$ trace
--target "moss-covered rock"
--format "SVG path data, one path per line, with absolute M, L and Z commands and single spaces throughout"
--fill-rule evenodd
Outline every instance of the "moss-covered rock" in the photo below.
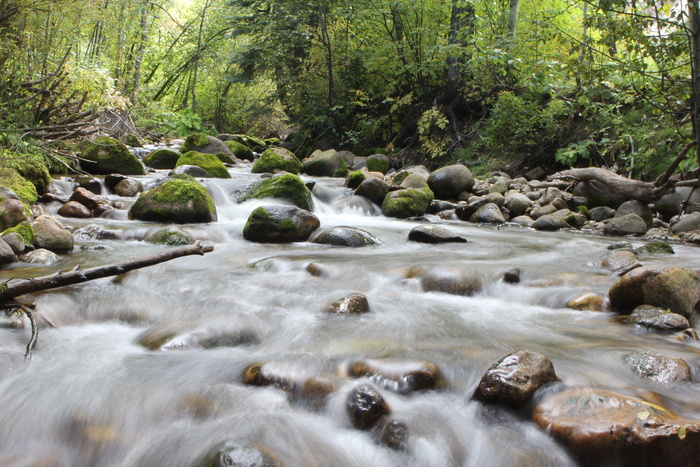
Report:
M 294 174 L 298 174 L 302 168 L 302 164 L 292 152 L 283 148 L 267 148 L 256 161 L 251 170 L 254 173 L 273 173 L 277 171 L 285 171 Z
M 405 218 L 421 216 L 427 211 L 433 198 L 433 193 L 429 188 L 422 189 L 407 189 L 389 192 L 382 203 L 382 212 L 385 216 L 399 218 Z
M 330 177 L 342 177 L 346 175 L 348 168 L 344 160 L 340 158 L 336 150 L 331 149 L 327 151 L 316 150 L 303 163 L 303 168 L 306 173 L 313 176 Z
M 369 156 L 366 161 L 366 165 L 367 169 L 371 172 L 380 172 L 384 174 L 388 172 L 390 164 L 389 158 L 385 155 L 381 154 L 374 154 L 376 155 Z
M 35 239 L 35 235 L 32 227 L 29 222 L 23 222 L 15 226 L 7 229 L 2 232 L 1 236 L 7 235 L 11 233 L 17 233 L 22 236 L 22 237 L 26 245 L 34 245 Z
M 635 249 L 635 253 L 642 255 L 670 255 L 675 254 L 673 247 L 669 243 L 662 241 L 653 241 L 647 243 L 639 248 Z
M 254 161 L 254 154 L 251 148 L 250 148 L 244 144 L 233 140 L 225 141 L 226 146 L 228 147 L 236 158 L 243 160 Z
M 272 138 L 268 138 L 264 139 L 264 141 L 265 145 L 270 146 L 279 146 L 282 142 L 279 138 L 275 137 L 270 137 Z
M 313 209 L 313 204 L 310 191 L 298 176 L 291 174 L 286 174 L 274 178 L 263 180 L 255 185 L 244 195 L 242 200 L 251 199 L 278 198 L 288 201 L 300 208 L 310 211 Z
M 223 141 L 215 137 L 200 133 L 195 133 L 188 136 L 183 144 L 180 148 L 180 152 L 184 154 L 190 151 L 194 151 L 214 155 L 221 152 L 225 154 L 232 155 L 230 150 Z
M 361 170 L 357 170 L 352 172 L 347 175 L 346 184 L 347 188 L 356 189 L 363 181 L 367 179 L 368 175 L 367 173 Z
M 101 136 L 81 145 L 81 158 L 80 165 L 82 169 L 89 173 L 105 175 L 115 173 L 127 175 L 145 175 L 145 170 L 143 164 L 127 148 L 124 144 L 112 137 Z
M 231 176 L 227 169 L 216 155 L 193 151 L 189 151 L 181 156 L 176 163 L 176 167 L 186 165 L 190 165 L 199 167 L 206 171 L 209 176 L 215 178 L 230 178 Z
M 187 232 L 181 229 L 174 227 L 170 227 L 159 230 L 152 234 L 146 237 L 145 241 L 149 243 L 172 246 L 187 245 L 193 244 L 195 241 L 193 237 Z
M 313 232 L 319 228 L 320 222 L 318 218 L 308 211 L 292 206 L 278 206 L 263 206 L 255 209 L 248 218 L 243 231 L 244 238 L 250 241 L 268 243 L 282 243 L 306 241 Z
M 143 159 L 146 166 L 156 169 L 174 169 L 178 160 L 182 155 L 178 152 L 167 148 L 161 148 L 150 153 Z
M 187 179 L 183 180 L 173 179 L 142 194 L 130 209 L 131 216 L 137 219 L 148 221 L 184 223 L 195 223 L 212 222 L 217 220 L 217 214 L 212 198 L 204 187 L 195 181 Z
M 0 161 L 2 161 L 1 167 L 5 168 L 12 169 L 18 173 L 25 179 L 34 185 L 39 194 L 44 193 L 52 181 L 50 174 L 50 159 L 44 153 L 37 149 L 35 149 L 27 153 L 5 150 L 0 150 Z
M 0 186 L 7 188 L 13 192 L 24 202 L 30 204 L 35 203 L 38 197 L 36 186 L 27 180 L 14 170 L 7 168 L 0 168 Z
M 226 135 L 226 138 L 231 141 L 235 141 L 244 145 L 254 150 L 264 148 L 268 146 L 265 141 L 255 137 L 249 135 L 239 134 L 234 134 L 232 135 Z

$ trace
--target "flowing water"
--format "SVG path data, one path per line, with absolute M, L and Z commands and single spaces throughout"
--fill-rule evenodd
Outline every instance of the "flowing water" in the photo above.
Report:
M 351 207 L 341 180 L 315 179 L 315 211 L 323 227 L 343 225 L 363 228 L 378 237 L 383 245 L 354 249 L 304 243 L 278 245 L 250 243 L 241 237 L 249 213 L 264 201 L 235 202 L 235 193 L 259 178 L 244 167 L 231 169 L 233 179 L 203 181 L 216 202 L 219 218 L 215 224 L 183 226 L 199 240 L 216 248 L 211 254 L 185 257 L 130 273 L 36 295 L 37 311 L 58 327 L 41 326 L 38 346 L 29 362 L 22 358 L 30 329 L 0 329 L 0 464 L 25 466 L 193 466 L 222 441 L 256 446 L 288 466 L 511 466 L 576 465 L 566 451 L 535 425 L 507 413 L 489 410 L 469 398 L 487 367 L 513 351 L 529 350 L 548 355 L 565 386 L 593 385 L 645 397 L 689 418 L 700 418 L 700 388 L 694 384 L 668 389 L 643 381 L 627 367 L 622 356 L 634 350 L 654 350 L 686 358 L 696 379 L 700 378 L 700 344 L 648 332 L 621 323 L 613 314 L 565 309 L 566 301 L 587 291 L 605 294 L 616 277 L 600 265 L 614 239 L 587 234 L 534 232 L 516 227 L 495 228 L 454 221 L 444 225 L 471 242 L 433 245 L 407 242 L 407 234 L 417 223 L 383 217 L 370 207 Z M 276 388 L 243 385 L 242 372 L 256 362 L 273 362 L 300 377 L 339 373 L 357 358 L 386 358 L 430 361 L 439 367 L 445 384 L 438 390 L 401 394 L 377 379 L 365 379 L 381 391 L 396 418 L 406 424 L 409 435 L 405 450 L 393 450 L 376 442 L 371 434 L 353 428 L 345 410 L 345 398 L 360 381 L 351 379 L 331 396 L 325 409 L 313 411 Z M 78 241 L 74 252 L 55 265 L 62 270 L 92 267 L 155 254 L 164 249 L 140 240 L 163 225 L 135 221 L 61 219 L 72 230 L 93 223 L 114 231 L 116 239 Z M 470 297 L 423 291 L 407 272 L 412 268 L 448 265 L 478 271 L 486 284 L 482 292 Z M 336 316 L 323 312 L 328 304 L 353 291 L 367 296 L 372 311 L 361 316 Z M 666 264 L 700 268 L 698 249 L 677 243 L 675 255 L 643 259 L 644 264 Z M 155 332 L 179 334 L 166 349 L 153 351 L 139 344 L 144 335 Z M 19 265 L 2 273 L 2 278 L 37 276 L 53 272 L 55 267 Z M 202 348 L 197 339 L 225 335 L 245 335 L 240 345 Z M 503 272 L 518 267 L 522 272 L 521 284 L 504 284 Z M 328 274 L 313 277 L 306 269 L 312 262 Z M 59 185 L 69 192 L 72 183 L 63 180 Z

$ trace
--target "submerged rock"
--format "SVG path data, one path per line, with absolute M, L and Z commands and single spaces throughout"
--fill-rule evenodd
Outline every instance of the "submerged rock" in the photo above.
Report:
M 519 351 L 503 358 L 489 368 L 482 378 L 472 397 L 475 400 L 491 404 L 498 404 L 518 408 L 528 402 L 538 389 L 548 384 L 558 381 L 553 365 L 550 359 L 543 355 L 534 352 L 524 351 Z
M 687 363 L 681 358 L 650 351 L 637 351 L 625 356 L 625 360 L 630 366 L 633 371 L 644 378 L 651 380 L 659 384 L 668 386 L 684 382 L 689 382 L 691 379 L 691 372 Z
M 387 359 L 365 359 L 351 363 L 347 369 L 347 374 L 352 377 L 358 378 L 366 376 L 375 376 L 383 379 L 383 385 L 400 393 L 408 393 L 418 391 L 437 389 L 442 382 L 442 375 L 438 366 L 429 361 L 419 360 Z
M 424 273 L 419 277 L 423 290 L 428 291 L 435 291 L 458 295 L 463 295 L 470 296 L 478 292 L 482 289 L 483 285 L 481 277 L 476 271 L 455 267 L 437 267 L 429 270 Z
M 687 465 L 690 459 L 700 459 L 700 424 L 680 418 L 657 406 L 638 398 L 603 389 L 587 388 L 570 388 L 546 396 L 536 404 L 532 417 L 533 421 L 557 440 L 564 444 L 578 459 L 581 465 L 639 465 L 650 466 Z
M 370 310 L 369 304 L 366 296 L 360 293 L 351 293 L 336 301 L 329 305 L 325 311 L 339 315 L 355 315 L 369 312 Z
M 344 385 L 346 381 L 334 375 L 320 374 L 307 379 L 302 385 L 299 394 L 299 398 L 307 405 L 314 410 L 322 410 L 325 406 L 330 396 Z
M 600 295 L 595 293 L 589 292 L 574 298 L 567 303 L 567 308 L 583 311 L 603 311 L 605 302 L 605 298 Z
M 369 430 L 384 416 L 389 415 L 391 411 L 388 405 L 382 396 L 375 388 L 368 384 L 363 384 L 350 391 L 346 400 L 346 410 L 354 427 L 361 430 Z
M 210 452 L 206 455 L 196 467 L 282 467 L 285 465 L 280 461 L 267 449 L 256 443 L 252 443 L 248 441 L 226 441 L 212 448 Z
M 689 321 L 683 316 L 655 306 L 646 305 L 642 305 L 635 308 L 633 312 L 627 317 L 625 321 L 631 324 L 635 324 L 649 328 L 664 331 L 677 331 L 686 329 L 690 327 Z
M 60 257 L 56 254 L 46 249 L 41 248 L 29 252 L 21 256 L 20 260 L 26 263 L 33 264 L 50 265 L 55 263 L 59 261 Z
M 176 227 L 169 227 L 157 231 L 149 235 L 145 239 L 146 242 L 156 244 L 172 246 L 185 245 L 190 245 L 196 242 L 192 235 L 185 231 Z
M 633 251 L 620 249 L 614 251 L 603 260 L 602 266 L 611 271 L 617 271 L 632 265 L 638 263 L 637 255 Z

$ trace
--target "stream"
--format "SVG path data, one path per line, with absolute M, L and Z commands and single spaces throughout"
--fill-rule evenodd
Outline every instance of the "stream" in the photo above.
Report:
M 700 384 L 664 388 L 637 376 L 622 358 L 634 350 L 654 350 L 686 359 L 696 380 L 700 380 L 700 343 L 623 324 L 613 313 L 570 310 L 565 303 L 586 292 L 605 294 L 618 277 L 600 265 L 616 238 L 573 232 L 538 232 L 514 226 L 481 226 L 458 221 L 439 221 L 443 226 L 468 239 L 469 243 L 424 244 L 406 241 L 409 231 L 420 223 L 389 218 L 344 201 L 350 193 L 340 179 L 301 177 L 314 182 L 314 213 L 324 226 L 350 226 L 364 229 L 380 239 L 383 245 L 353 249 L 308 243 L 260 244 L 245 241 L 241 233 L 250 212 L 270 200 L 236 203 L 235 193 L 259 179 L 247 164 L 230 168 L 232 179 L 200 179 L 212 195 L 218 211 L 217 223 L 181 226 L 204 244 L 212 244 L 216 250 L 203 256 L 185 257 L 125 274 L 36 295 L 37 311 L 58 327 L 42 326 L 33 356 L 26 362 L 23 356 L 31 329 L 0 329 L 0 464 L 15 466 L 196 466 L 218 444 L 254 446 L 249 455 L 265 452 L 287 466 L 564 466 L 577 464 L 563 447 L 536 426 L 506 411 L 490 409 L 469 399 L 487 367 L 518 349 L 539 352 L 550 358 L 563 385 L 603 387 L 645 398 L 687 418 L 700 418 Z M 444 382 L 439 389 L 404 394 L 374 378 L 348 379 L 321 410 L 311 410 L 275 387 L 245 386 L 241 376 L 251 364 L 271 361 L 302 378 L 320 374 L 341 374 L 353 360 L 389 358 L 428 361 L 438 366 Z M 94 224 L 113 231 L 113 239 L 76 241 L 75 251 L 50 267 L 18 263 L 0 272 L 2 280 L 51 274 L 57 269 L 88 268 L 156 254 L 166 248 L 143 242 L 144 236 L 165 226 L 139 221 L 60 218 L 72 230 Z M 409 437 L 404 450 L 393 450 L 352 426 L 344 406 L 348 392 L 363 380 L 381 391 L 394 417 L 406 425 Z M 422 291 L 410 274 L 411 267 L 467 267 L 479 273 L 485 285 L 480 293 L 469 297 Z M 676 255 L 641 258 L 645 265 L 677 265 L 700 270 L 700 249 L 673 243 Z M 354 291 L 367 296 L 371 312 L 356 316 L 337 316 L 323 311 L 330 303 Z M 138 342 L 151 332 L 179 335 L 163 350 L 150 350 Z M 194 344 L 206 336 L 243 335 L 237 345 L 207 347 Z M 503 274 L 516 267 L 522 271 L 519 284 L 505 284 Z M 73 183 L 68 178 L 56 184 L 70 195 Z M 306 271 L 311 263 L 327 273 L 317 277 Z M 140 177 L 145 185 L 167 171 Z M 129 205 L 135 200 L 110 197 Z

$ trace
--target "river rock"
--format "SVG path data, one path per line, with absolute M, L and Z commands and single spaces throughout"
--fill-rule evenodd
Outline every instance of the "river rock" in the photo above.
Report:
M 465 166 L 461 164 L 456 164 L 437 169 L 431 173 L 427 180 L 428 185 L 435 195 L 436 198 L 445 200 L 456 199 L 460 193 L 471 190 L 474 186 L 475 180 L 470 170 Z
M 321 411 L 325 407 L 330 395 L 339 390 L 347 381 L 334 375 L 320 374 L 311 377 L 304 381 L 299 392 L 299 398 L 308 406 L 314 410 Z
M 543 355 L 534 352 L 524 351 L 519 351 L 503 358 L 489 368 L 482 378 L 473 395 L 472 399 L 491 404 L 499 404 L 514 408 L 519 408 L 529 401 L 538 389 L 548 384 L 558 381 L 553 365 L 550 359 Z
M 389 170 L 390 162 L 389 158 L 383 154 L 375 154 L 368 157 L 365 161 L 367 169 L 371 172 L 380 172 L 385 175 Z
M 320 221 L 314 214 L 294 206 L 276 205 L 258 207 L 250 215 L 243 229 L 243 237 L 250 241 L 262 243 L 283 243 L 300 242 L 308 240 L 312 233 L 320 227 Z
M 82 144 L 80 149 L 80 163 L 81 169 L 89 173 L 105 175 L 113 173 L 119 173 L 127 175 L 144 175 L 145 171 L 144 167 L 140 160 L 130 152 L 126 146 L 118 140 L 107 136 L 100 136 L 92 140 Z
M 625 319 L 627 323 L 635 324 L 649 328 L 664 331 L 677 331 L 684 330 L 690 327 L 688 319 L 683 316 L 655 306 L 646 305 L 642 305 L 635 308 L 633 312 Z
M 0 228 L 2 231 L 16 226 L 21 223 L 29 220 L 29 218 L 24 203 L 18 200 L 9 198 L 3 200 L 0 204 L 0 221 L 1 223 Z
M 16 262 L 18 259 L 15 253 L 9 244 L 2 239 L 0 239 L 0 265 L 8 264 Z
M 41 215 L 34 220 L 31 224 L 34 234 L 34 246 L 37 248 L 44 248 L 56 253 L 67 253 L 73 251 L 74 243 L 73 235 L 67 230 L 63 226 L 58 220 L 53 217 L 45 215 Z
M 518 216 L 512 219 L 511 220 L 510 222 L 514 224 L 520 225 L 524 227 L 531 227 L 533 226 L 535 221 L 530 217 L 528 216 L 522 215 L 524 216 Z
M 223 141 L 215 137 L 201 133 L 195 133 L 188 136 L 183 144 L 180 148 L 180 152 L 184 154 L 191 151 L 213 155 L 221 153 L 231 156 L 233 154 Z
M 145 239 L 146 242 L 156 244 L 172 246 L 189 245 L 194 244 L 195 240 L 189 232 L 175 227 L 169 227 L 157 231 L 149 235 Z
M 444 227 L 431 225 L 424 225 L 413 228 L 408 235 L 408 240 L 417 242 L 433 244 L 453 242 L 462 243 L 468 243 L 467 239 L 456 234 Z
M 542 206 L 533 208 L 530 212 L 530 217 L 536 220 L 541 217 L 554 214 L 558 209 L 556 206 L 549 204 Z
M 637 351 L 625 356 L 625 360 L 630 366 L 633 371 L 642 377 L 653 381 L 661 385 L 670 386 L 685 382 L 691 381 L 691 372 L 689 366 L 683 359 L 651 351 Z
M 333 201 L 332 206 L 337 212 L 347 212 L 347 210 L 358 212 L 370 216 L 376 216 L 381 215 L 381 208 L 363 196 L 356 196 L 352 196 L 344 197 Z
M 240 441 L 237 440 L 233 441 L 225 441 L 213 447 L 209 453 L 204 456 L 196 465 L 204 467 L 284 467 L 284 464 L 273 454 L 258 442 Z
M 603 311 L 605 303 L 605 299 L 600 295 L 595 293 L 589 292 L 571 299 L 567 304 L 567 308 L 583 311 Z
M 402 451 L 408 449 L 409 435 L 408 425 L 404 422 L 400 420 L 393 419 L 390 417 L 384 417 L 377 422 L 372 430 L 372 434 L 378 444 L 384 445 L 396 451 Z
M 675 216 L 680 214 L 682 205 L 688 200 L 689 204 L 686 209 L 685 213 L 690 213 L 698 211 L 697 205 L 700 203 L 700 193 L 692 187 L 677 187 L 674 191 L 663 196 L 655 203 L 654 207 L 656 211 L 664 220 L 668 221 Z
M 354 194 L 358 196 L 363 196 L 370 200 L 378 205 L 382 205 L 383 201 L 389 190 L 389 184 L 382 180 L 372 177 L 368 177 L 359 184 Z
M 263 180 L 248 188 L 246 192 L 242 195 L 242 200 L 253 199 L 263 199 L 270 198 L 281 199 L 289 202 L 302 209 L 309 211 L 313 210 L 313 205 L 310 191 L 304 183 L 297 175 L 290 174 L 283 175 Z
M 77 176 L 74 181 L 78 187 L 88 190 L 96 195 L 100 195 L 102 192 L 102 185 L 101 180 L 97 178 L 92 176 Z
M 21 261 L 30 264 L 51 265 L 59 261 L 60 257 L 56 254 L 46 249 L 41 248 L 28 252 L 21 256 Z
M 288 172 L 292 174 L 298 174 L 301 170 L 302 164 L 292 152 L 283 148 L 276 147 L 266 149 L 256 161 L 251 169 L 252 173 L 273 173 L 281 171 Z
M 696 231 L 700 230 L 700 212 L 694 212 L 684 216 L 674 224 L 673 224 L 671 228 L 671 232 L 675 235 L 679 235 L 683 233 Z
M 617 209 L 614 217 L 621 217 L 630 214 L 636 214 L 645 221 L 647 228 L 651 227 L 654 216 L 651 210 L 647 204 L 636 200 L 631 200 L 623 203 Z
M 382 245 L 381 241 L 376 237 L 370 233 L 361 229 L 351 227 L 340 226 L 336 227 L 332 227 L 316 230 L 310 237 L 308 241 L 312 243 L 337 246 L 356 247 L 360 247 L 372 245 Z
M 563 218 L 552 215 L 544 215 L 537 218 L 534 222 L 532 226 L 535 230 L 544 231 L 556 231 L 565 228 L 569 228 L 571 227 Z
M 182 223 L 201 223 L 214 222 L 218 219 L 213 201 L 206 188 L 192 179 L 171 179 L 161 185 L 141 194 L 131 208 L 129 212 L 133 218 L 146 221 Z
M 424 272 L 419 278 L 423 290 L 427 292 L 434 291 L 447 293 L 455 295 L 461 295 L 470 296 L 480 291 L 483 286 L 481 277 L 476 271 L 453 266 L 439 267 L 432 268 Z
M 228 170 L 217 156 L 202 152 L 190 151 L 184 153 L 178 160 L 176 163 L 176 167 L 185 165 L 198 167 L 202 169 L 207 173 L 207 177 L 218 178 L 232 178 Z
M 344 177 L 347 173 L 348 167 L 345 161 L 341 158 L 336 150 L 331 149 L 326 151 L 317 150 L 312 153 L 308 158 L 303 161 L 303 168 L 304 172 L 312 176 L 327 177 Z
M 621 217 L 616 217 L 605 225 L 604 232 L 607 235 L 615 235 L 619 236 L 632 235 L 644 235 L 648 229 L 646 222 L 639 216 L 635 214 L 628 214 Z
M 9 232 L 3 234 L 1 238 L 8 244 L 16 255 L 23 253 L 26 248 L 26 245 L 23 237 L 17 232 Z
M 418 391 L 437 389 L 442 382 L 442 375 L 440 369 L 432 362 L 420 360 L 382 359 L 366 359 L 353 362 L 347 367 L 347 373 L 350 377 L 359 378 L 367 376 L 379 377 L 383 386 L 394 389 L 398 392 L 403 394 Z
M 368 384 L 363 384 L 350 391 L 346 399 L 346 409 L 351 422 L 355 428 L 362 430 L 370 430 L 382 417 L 390 414 L 392 411 L 382 396 L 375 388 Z
M 426 212 L 433 198 L 433 193 L 427 188 L 423 189 L 405 189 L 389 192 L 386 196 L 381 206 L 382 212 L 385 216 L 390 217 L 405 219 L 405 218 L 421 216 Z
M 170 172 L 168 176 L 177 175 L 187 175 L 193 177 L 209 177 L 209 175 L 206 170 L 205 170 L 200 167 L 193 165 L 180 165 Z
M 657 269 L 649 267 L 640 267 L 628 272 L 611 287 L 608 293 L 612 305 L 622 312 L 634 310 L 639 305 L 654 305 L 688 317 L 692 312 L 699 296 L 700 278 L 694 271 L 680 267 L 670 267 L 663 269 Z
M 91 211 L 85 206 L 75 201 L 69 201 L 62 206 L 57 212 L 57 214 L 64 217 L 75 218 L 88 218 L 92 217 Z
M 338 315 L 356 315 L 369 312 L 370 310 L 369 304 L 366 296 L 360 293 L 352 293 L 345 296 L 340 299 L 335 301 L 327 307 L 326 312 Z
M 258 386 L 272 386 L 293 393 L 300 391 L 302 386 L 305 381 L 318 373 L 314 365 L 309 365 L 302 359 L 297 359 L 293 360 L 280 360 L 258 363 L 249 366 L 244 372 L 242 379 L 243 383 L 247 385 Z
M 79 203 L 91 211 L 95 212 L 101 210 L 101 206 L 110 204 L 109 200 L 90 191 L 82 187 L 77 187 L 74 191 L 69 199 L 71 201 Z
M 615 209 L 605 206 L 601 206 L 593 208 L 589 212 L 590 218 L 591 220 L 600 222 L 609 219 L 614 218 L 616 213 Z
M 645 255 L 669 255 L 676 254 L 672 246 L 666 242 L 660 241 L 652 241 L 634 250 L 636 254 Z
M 627 250 L 619 249 L 607 256 L 602 262 L 602 266 L 611 271 L 617 271 L 630 266 L 638 262 L 637 255 L 633 251 Z
M 241 160 L 254 161 L 255 159 L 255 155 L 252 149 L 244 144 L 238 141 L 229 140 L 224 142 L 231 151 L 234 157 Z
M 145 157 L 143 161 L 146 166 L 155 169 L 175 169 L 177 161 L 181 156 L 181 153 L 167 148 L 162 148 L 151 152 Z
M 76 241 L 90 241 L 108 239 L 116 240 L 121 238 L 120 237 L 119 231 L 108 229 L 101 225 L 93 224 L 88 225 L 78 229 L 73 232 L 73 236 Z
M 426 179 L 422 175 L 418 174 L 411 173 L 406 177 L 401 182 L 399 186 L 402 188 L 413 189 L 429 189 Z
M 127 197 L 136 197 L 141 190 L 141 186 L 139 182 L 133 179 L 128 178 L 119 182 L 115 187 L 114 191 L 118 196 Z
M 637 465 L 652 466 L 687 465 L 689 459 L 700 459 L 700 424 L 680 418 L 657 406 L 638 398 L 603 389 L 587 388 L 570 388 L 546 396 L 536 404 L 532 417 L 533 421 L 557 440 L 564 444 L 577 457 L 581 465 Z
M 532 208 L 534 204 L 527 196 L 521 193 L 516 192 L 512 192 L 506 195 L 504 205 L 510 212 L 513 217 L 520 216 L 526 214 L 528 210 Z
M 233 323 L 219 323 L 215 325 L 206 325 L 200 326 L 177 322 L 173 323 L 164 321 L 153 325 L 140 334 L 137 340 L 139 344 L 150 350 L 177 350 L 195 348 L 206 348 L 231 347 L 254 344 L 260 341 L 258 335 L 251 331 L 240 327 Z M 143 321 L 144 317 L 132 313 L 117 317 L 122 321 L 133 323 Z
M 471 217 L 470 221 L 476 223 L 502 224 L 506 222 L 506 220 L 501 210 L 497 204 L 490 202 L 480 207 Z

